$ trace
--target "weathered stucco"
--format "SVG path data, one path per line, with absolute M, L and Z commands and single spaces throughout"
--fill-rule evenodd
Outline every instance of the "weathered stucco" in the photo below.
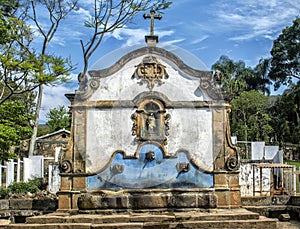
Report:
M 87 101 L 112 100 L 130 100 L 134 99 L 137 95 L 145 91 L 149 90 L 146 84 L 138 85 L 139 80 L 135 78 L 131 79 L 136 67 L 142 60 L 147 55 L 143 55 L 126 63 L 119 71 L 112 74 L 112 75 L 101 78 L 99 87 L 91 96 Z M 154 55 L 160 63 L 165 66 L 166 71 L 169 75 L 169 79 L 163 79 L 163 84 L 159 86 L 155 86 L 153 90 L 161 93 L 168 97 L 169 100 L 174 101 L 195 101 L 212 100 L 208 97 L 203 95 L 201 90 L 199 87 L 200 83 L 200 79 L 189 75 L 181 71 L 178 67 L 173 64 L 169 62 L 165 62 L 163 58 Z
M 92 109 L 88 111 L 86 154 L 86 172 L 92 174 L 96 173 L 97 171 L 102 170 L 104 166 L 108 164 L 114 152 L 119 151 L 123 151 L 127 157 L 133 157 L 136 153 L 138 145 L 135 141 L 135 137 L 131 133 L 133 123 L 129 116 L 134 113 L 134 109 L 124 108 L 115 108 L 111 110 Z M 171 109 L 166 111 L 171 115 L 169 136 L 168 137 L 168 143 L 166 147 L 166 152 L 167 156 L 174 156 L 179 150 L 183 150 L 189 152 L 190 157 L 198 167 L 203 170 L 212 172 L 213 168 L 212 140 L 212 113 L 210 109 Z

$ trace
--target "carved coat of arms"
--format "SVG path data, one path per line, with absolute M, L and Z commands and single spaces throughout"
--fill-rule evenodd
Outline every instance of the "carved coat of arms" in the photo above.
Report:
M 142 85 L 145 83 L 151 92 L 155 85 L 156 84 L 159 86 L 163 84 L 162 78 L 166 78 L 165 79 L 169 78 L 169 76 L 165 69 L 166 67 L 160 63 L 158 61 L 155 57 L 151 56 L 146 56 L 139 65 L 136 66 L 135 65 L 136 69 L 132 77 L 133 80 L 135 78 L 139 80 L 139 84 Z

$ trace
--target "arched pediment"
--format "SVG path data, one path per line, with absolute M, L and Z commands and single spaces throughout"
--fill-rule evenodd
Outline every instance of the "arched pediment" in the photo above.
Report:
M 123 67 L 131 61 L 140 57 L 144 57 L 141 63 L 135 66 L 137 73 L 139 66 L 143 69 L 148 68 L 144 66 L 149 64 L 149 59 L 153 59 L 157 57 L 157 59 L 162 59 L 172 64 L 176 70 L 181 72 L 182 74 L 199 79 L 199 90 L 203 93 L 210 98 L 207 100 L 222 100 L 223 98 L 222 92 L 216 83 L 214 79 L 213 72 L 209 71 L 198 70 L 191 67 L 186 64 L 177 56 L 171 52 L 161 48 L 157 47 L 142 47 L 144 48 L 137 49 L 125 55 L 121 58 L 114 64 L 110 67 L 104 69 L 98 70 L 91 70 L 88 72 L 90 77 L 88 82 L 84 82 L 87 86 L 92 84 L 90 82 L 98 82 L 102 79 L 106 78 L 115 74 L 120 71 Z M 159 72 L 165 71 L 165 80 L 167 80 L 167 70 L 165 70 L 163 65 L 158 62 L 154 67 L 155 69 L 160 68 Z M 81 88 L 87 88 L 86 94 L 91 95 L 91 92 L 87 92 L 92 87 L 87 87 L 81 86 Z M 148 87 L 151 91 L 153 88 L 152 82 L 148 82 Z M 158 77 L 156 72 L 157 79 L 154 79 L 155 83 L 161 80 Z M 142 79 L 139 83 L 143 84 L 142 80 L 147 81 L 147 79 Z M 98 85 L 98 83 L 94 83 L 91 85 Z M 135 69 L 131 69 L 133 70 L 132 74 L 134 74 Z M 81 92 L 79 90 L 78 94 Z

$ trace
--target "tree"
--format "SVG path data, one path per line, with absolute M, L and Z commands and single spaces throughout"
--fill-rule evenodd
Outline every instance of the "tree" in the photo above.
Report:
M 277 96 L 269 112 L 271 116 L 272 120 L 271 124 L 274 130 L 274 141 L 281 143 L 285 142 L 297 144 L 300 142 L 300 81 L 296 84 L 292 84 L 290 88 L 284 91 L 282 95 Z
M 46 116 L 48 119 L 46 123 L 46 124 L 49 128 L 49 131 L 52 132 L 62 129 L 70 129 L 71 121 L 71 117 L 67 109 L 63 106 L 59 106 L 58 108 L 51 109 L 47 115 Z
M 270 60 L 268 59 L 261 58 L 259 61 L 259 62 L 254 69 L 255 76 L 253 81 L 252 85 L 256 85 L 251 89 L 255 89 L 261 92 L 266 95 L 270 95 L 270 85 L 272 84 L 268 74 L 270 70 Z
M 46 79 L 40 83 L 38 87 L 38 91 L 36 108 L 35 112 L 36 112 L 33 128 L 33 132 L 31 138 L 29 151 L 29 155 L 33 155 L 36 138 L 38 129 L 39 119 L 39 115 L 41 107 L 43 94 L 43 86 L 49 84 L 53 84 L 58 81 L 60 82 L 64 82 L 68 79 L 65 76 L 73 69 L 71 64 L 69 60 L 64 58 L 47 55 L 47 48 L 56 33 L 58 29 L 60 24 L 67 16 L 77 5 L 78 0 L 67 0 L 63 1 L 49 0 L 41 0 L 37 1 L 26 1 L 23 7 L 23 11 L 27 18 L 31 20 L 35 25 L 38 31 L 43 39 L 42 45 L 40 50 L 41 62 L 42 66 L 46 65 L 48 60 L 49 60 L 56 65 L 51 68 L 54 71 L 49 71 L 49 68 L 44 68 L 40 70 L 38 74 L 39 78 Z M 41 21 L 39 20 L 38 7 L 44 7 L 49 14 L 49 27 L 43 27 Z
M 212 70 L 216 71 L 220 71 L 222 75 L 221 84 L 222 89 L 232 98 L 239 95 L 242 91 L 246 90 L 247 86 L 246 82 L 243 78 L 242 76 L 242 72 L 245 67 L 245 63 L 241 61 L 237 62 L 235 62 L 228 57 L 224 55 L 222 55 L 216 63 L 212 65 Z
M 45 52 L 38 53 L 32 44 L 34 38 L 32 30 L 28 25 L 27 27 L 25 20 L 27 16 L 27 11 L 28 7 L 25 5 L 18 5 L 24 2 L 28 4 L 28 1 L 12 1 L 12 3 L 8 3 L 8 1 L 0 0 L 2 4 L 0 9 L 5 9 L 5 13 L 0 12 L 0 83 L 0 105 L 13 96 L 31 92 L 33 91 L 41 85 L 52 84 L 57 81 L 65 81 L 65 74 L 71 69 L 68 61 L 60 57 L 49 55 Z M 23 6 L 27 10 L 21 11 L 21 10 Z
M 12 14 L 13 2 L 9 2 L 5 0 L 0 0 L 0 45 L 5 44 L 10 36 L 10 30 L 11 28 L 9 22 L 7 21 L 9 16 Z
M 34 50 L 30 49 L 30 45 L 32 40 L 32 34 L 30 28 L 12 14 L 15 12 L 16 3 L 1 0 L 0 17 L 0 105 L 14 95 L 18 95 L 32 91 L 38 86 L 37 81 L 35 77 L 40 68 L 41 67 L 37 58 L 34 53 Z
M 235 62 L 226 56 L 222 55 L 216 63 L 212 65 L 212 70 L 216 71 L 220 71 L 222 75 L 221 84 L 222 88 L 229 96 L 229 97 L 233 98 L 239 95 L 244 91 L 256 90 L 268 95 L 270 93 L 269 86 L 271 83 L 267 75 L 269 67 L 268 60 L 262 59 L 260 61 L 255 68 L 247 67 L 246 66 L 244 61 Z
M 17 100 L 15 101 L 8 101 L 4 103 L 0 106 L 0 161 L 16 157 L 15 156 L 14 152 L 10 150 L 12 146 L 19 146 L 21 140 L 24 140 L 29 138 L 31 134 L 31 127 L 29 122 L 32 117 L 25 112 L 25 106 L 21 101 Z
M 273 43 L 273 46 L 271 52 L 271 68 L 269 74 L 270 78 L 275 81 L 275 89 L 278 89 L 282 83 L 285 85 L 292 82 L 292 78 L 300 79 L 300 17 L 298 17 L 293 21 L 293 25 L 286 27 Z
M 238 138 L 244 141 L 267 141 L 273 133 L 273 129 L 270 123 L 271 119 L 268 113 L 269 101 L 269 97 L 262 94 L 254 90 L 249 91 L 245 91 L 231 101 L 232 110 L 231 119 L 231 127 L 232 133 L 235 133 Z

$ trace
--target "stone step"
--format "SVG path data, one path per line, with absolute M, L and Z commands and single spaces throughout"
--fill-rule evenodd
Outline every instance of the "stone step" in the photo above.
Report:
M 12 224 L 3 226 L 0 228 L 11 229 L 21 228 L 28 229 L 39 229 L 37 228 L 44 229 L 100 229 L 100 228 L 107 229 L 123 229 L 127 228 L 134 229 L 152 229 L 161 228 L 159 229 L 168 228 L 256 228 L 273 229 L 277 227 L 277 220 L 261 217 L 257 220 L 252 219 L 250 220 L 231 220 L 199 221 L 193 221 L 171 222 L 142 222 L 120 223 L 104 223 L 100 224 L 86 223 L 63 223 L 41 224 Z
M 172 212 L 159 214 L 139 213 L 106 215 L 88 214 L 71 215 L 65 214 L 54 213 L 45 215 L 30 217 L 26 219 L 27 223 L 35 224 L 44 223 L 90 223 L 96 224 L 111 223 L 120 223 L 143 222 L 169 222 L 178 221 L 176 222 L 185 221 L 195 221 L 234 220 L 248 220 L 252 219 L 255 220 L 259 219 L 259 214 L 248 211 L 244 209 L 219 209 L 211 212 Z

